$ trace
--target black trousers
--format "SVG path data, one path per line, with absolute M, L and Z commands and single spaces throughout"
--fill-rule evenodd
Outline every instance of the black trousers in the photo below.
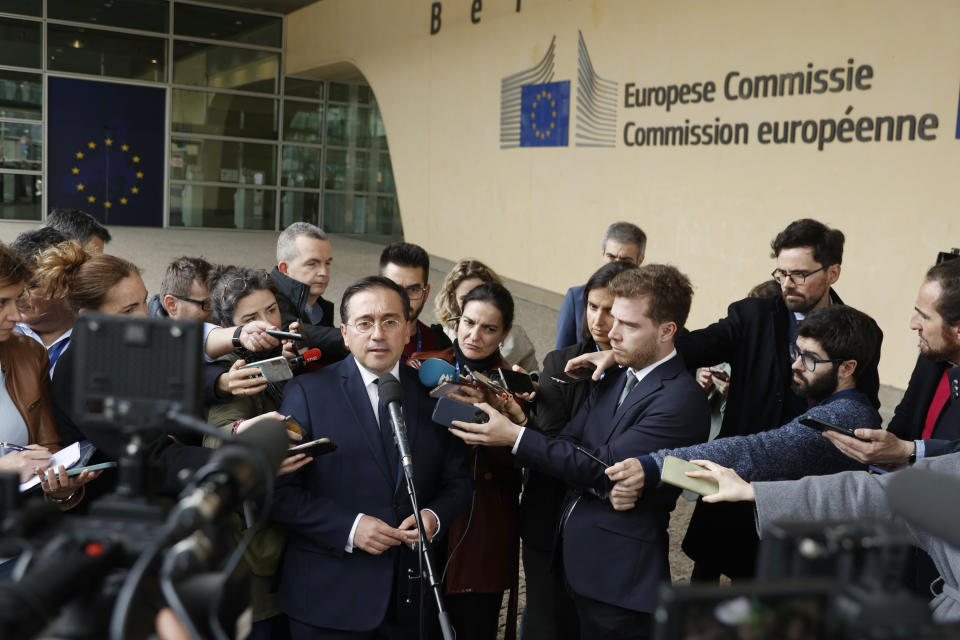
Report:
M 494 593 L 466 593 L 445 596 L 445 602 L 449 615 L 451 624 L 455 630 L 457 640 L 496 640 L 499 626 L 499 617 L 504 591 Z
M 582 596 L 570 589 L 570 593 L 575 603 L 580 620 L 580 629 L 581 637 L 585 639 L 622 640 L 648 640 L 652 635 L 652 616 L 648 613 L 635 611 Z
M 521 628 L 521 640 L 579 640 L 580 636 L 579 630 L 580 626 L 574 602 L 569 595 L 559 563 L 555 566 L 552 552 L 538 549 L 529 545 L 523 545 L 522 555 L 526 585 L 526 607 Z

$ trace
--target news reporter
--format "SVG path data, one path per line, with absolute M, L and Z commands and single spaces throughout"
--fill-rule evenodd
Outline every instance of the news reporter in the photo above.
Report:
M 472 510 L 452 522 L 448 542 L 449 561 L 446 572 L 446 590 L 451 619 L 460 639 L 496 639 L 500 609 L 504 591 L 511 590 L 507 624 L 511 630 L 516 621 L 516 601 L 519 564 L 518 503 L 521 481 L 508 447 L 493 448 L 473 447 L 467 461 L 473 471 L 475 490 Z M 484 283 L 471 289 L 462 300 L 462 310 L 456 326 L 456 339 L 451 347 L 443 351 L 416 353 L 411 356 L 412 361 L 422 361 L 428 358 L 440 358 L 452 364 L 465 376 L 471 370 L 496 379 L 498 368 L 507 367 L 499 346 L 511 332 L 514 310 L 513 299 L 505 287 L 496 283 Z M 473 391 L 470 395 L 457 398 L 465 402 L 492 401 L 490 394 Z M 520 406 L 511 402 L 515 421 L 527 421 Z M 500 408 L 507 408 L 501 398 Z

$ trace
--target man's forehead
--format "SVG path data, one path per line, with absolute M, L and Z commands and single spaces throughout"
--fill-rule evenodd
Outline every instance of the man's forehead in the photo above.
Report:
M 619 256 L 629 255 L 635 257 L 638 253 L 638 247 L 632 242 L 622 243 L 609 238 L 604 246 L 604 252 Z
M 927 280 L 921 285 L 916 302 L 916 308 L 924 315 L 931 318 L 937 318 L 941 315 L 937 312 L 936 307 L 943 292 L 939 281 L 933 280 Z
M 798 336 L 796 343 L 799 350 L 806 353 L 817 354 L 824 356 L 828 356 L 819 341 L 814 338 L 802 336 Z
M 424 270 L 419 267 L 404 266 L 393 263 L 387 263 L 383 269 L 383 275 L 404 287 L 414 285 L 425 285 L 425 277 Z
M 296 245 L 298 252 L 298 257 L 302 259 L 317 258 L 328 258 L 332 256 L 332 246 L 329 240 L 315 238 L 305 235 L 301 235 L 296 237 Z
M 782 249 L 776 257 L 777 267 L 790 271 L 795 270 L 808 269 L 810 270 L 820 268 L 822 265 L 815 260 L 813 256 L 813 247 L 805 246 L 807 247 L 794 247 Z
M 376 288 L 362 291 L 353 295 L 348 302 L 349 311 L 351 318 L 365 317 L 380 317 L 390 315 L 403 315 L 403 304 L 399 295 L 394 291 L 380 287 Z
M 635 322 L 648 317 L 650 299 L 650 295 L 641 295 L 634 297 L 626 297 L 618 296 L 614 298 L 611 310 L 612 315 L 621 320 Z

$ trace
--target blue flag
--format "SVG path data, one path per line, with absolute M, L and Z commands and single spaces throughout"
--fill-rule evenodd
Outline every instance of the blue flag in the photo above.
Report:
M 521 146 L 567 146 L 568 142 L 570 87 L 569 81 L 522 86 L 521 113 Z
M 107 224 L 145 226 L 162 226 L 164 177 L 163 168 L 165 129 L 165 89 L 68 78 L 49 77 L 48 179 L 48 208 L 78 208 Z

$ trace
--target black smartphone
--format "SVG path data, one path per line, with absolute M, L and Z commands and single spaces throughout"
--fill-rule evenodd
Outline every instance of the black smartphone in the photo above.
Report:
M 295 333 L 286 331 L 274 330 L 266 330 L 266 333 L 271 336 L 280 339 L 287 339 L 301 341 L 303 340 L 303 335 Z
M 301 453 L 305 453 L 309 456 L 315 457 L 335 451 L 338 446 L 328 438 L 321 438 L 309 442 L 290 447 L 287 453 L 287 457 Z
M 806 416 L 799 419 L 800 424 L 820 431 L 829 430 L 837 432 L 864 442 L 869 442 L 869 440 L 860 438 L 855 435 L 854 430 L 836 425 L 815 417 L 810 416 Z
M 451 423 L 455 420 L 466 422 L 470 422 L 479 424 L 488 422 L 489 416 L 482 410 L 470 404 L 465 403 L 445 397 L 441 397 L 438 401 L 432 415 L 433 420 L 437 423 L 449 428 L 459 428 Z
M 595 369 L 588 367 L 580 367 L 568 372 L 566 371 L 551 375 L 550 379 L 560 384 L 573 384 L 585 381 L 591 379 Z
M 710 368 L 709 370 L 712 376 L 717 378 L 723 381 L 728 381 L 730 378 L 729 374 L 725 371 L 721 369 L 715 368 Z
M 508 391 L 515 394 L 524 393 L 531 393 L 537 390 L 529 374 L 514 371 L 504 368 L 500 368 L 499 373 Z

